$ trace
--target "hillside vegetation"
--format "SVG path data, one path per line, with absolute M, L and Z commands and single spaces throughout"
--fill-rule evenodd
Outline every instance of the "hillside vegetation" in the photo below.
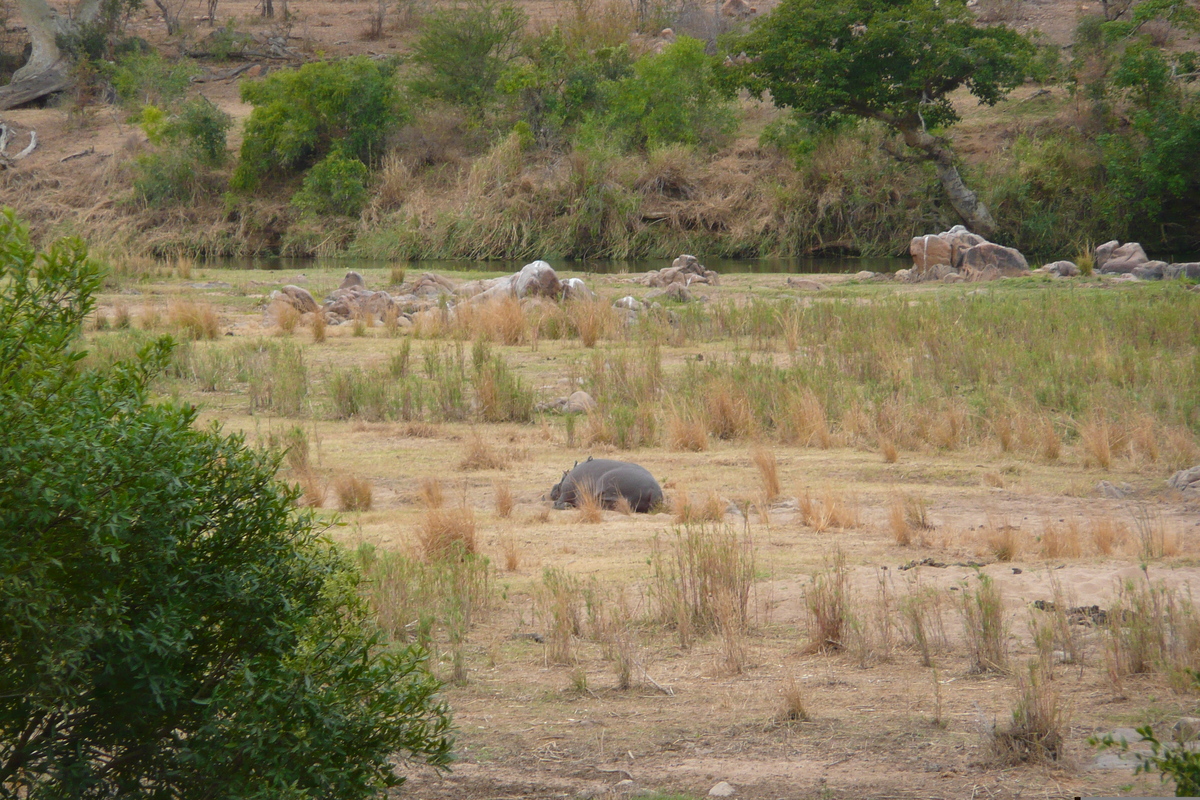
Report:
M 65 43 L 76 64 L 74 88 L 54 99 L 56 117 L 34 110 L 5 111 L 20 126 L 59 125 L 58 152 L 68 156 L 112 126 L 112 158 L 30 159 L 0 172 L 0 185 L 39 234 L 75 230 L 111 247 L 156 255 L 354 255 L 403 259 L 447 257 L 485 259 L 664 257 L 685 251 L 732 257 L 904 253 L 910 238 L 967 220 L 978 228 L 994 223 L 993 238 L 1037 256 L 1071 256 L 1091 242 L 1135 239 L 1163 255 L 1195 251 L 1200 238 L 1194 153 L 1200 126 L 1195 90 L 1194 9 L 1179 0 L 1125 0 L 1089 10 L 1053 6 L 1054 17 L 1029 20 L 1019 4 L 842 2 L 804 30 L 785 21 L 812 19 L 805 2 L 790 0 L 768 14 L 731 2 L 720 13 L 690 0 L 631 8 L 587 2 L 545 9 L 505 2 L 371 4 L 355 42 L 322 40 L 299 5 L 291 22 L 232 17 L 211 31 L 179 21 L 169 36 L 127 0 L 105 20 Z M 990 212 L 979 219 L 964 211 L 946 170 Z M 0 70 L 16 68 L 22 36 L 7 34 Z M 939 47 L 896 54 L 905 39 L 937 41 Z M 826 67 L 831 70 L 814 92 L 800 85 Z M 788 64 L 771 60 L 774 45 L 797 57 Z M 845 73 L 853 80 L 838 89 L 828 76 Z M 259 41 L 276 42 L 267 58 Z

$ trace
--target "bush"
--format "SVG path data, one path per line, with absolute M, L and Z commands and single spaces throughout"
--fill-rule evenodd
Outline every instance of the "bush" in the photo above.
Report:
M 450 757 L 449 720 L 419 649 L 390 649 L 374 627 L 357 592 L 358 574 L 321 535 L 310 517 L 291 510 L 297 494 L 274 481 L 279 456 L 246 447 L 242 438 L 196 428 L 195 408 L 147 403 L 149 383 L 170 359 L 170 339 L 150 343 L 135 359 L 104 370 L 84 370 L 75 342 L 102 278 L 79 241 L 59 242 L 39 256 L 29 245 L 28 232 L 6 211 L 0 218 L 0 419 L 6 438 L 0 453 L 0 654 L 0 784 L 8 795 L 30 798 L 87 797 L 369 797 L 399 782 L 390 759 L 398 752 L 444 766 Z
M 284 177 L 303 172 L 335 150 L 344 158 L 358 160 L 369 166 L 381 157 L 385 138 L 403 122 L 406 116 L 400 104 L 393 63 L 373 61 L 365 56 L 343 60 L 309 63 L 297 70 L 274 73 L 263 80 L 242 84 L 241 99 L 256 106 L 246 124 L 239 162 L 232 180 L 234 190 L 254 191 L 267 176 Z
M 291 202 L 295 206 L 305 211 L 325 215 L 340 214 L 351 217 L 359 215 L 368 198 L 366 183 L 368 175 L 367 167 L 360 161 L 346 157 L 337 152 L 333 152 L 309 170 L 304 179 L 301 190 L 294 195 Z
M 632 75 L 607 85 L 605 109 L 593 115 L 588 122 L 585 138 L 600 140 L 612 137 L 625 148 L 653 148 L 675 143 L 712 146 L 736 130 L 737 118 L 733 105 L 721 97 L 713 78 L 713 61 L 705 54 L 703 42 L 682 35 L 660 54 L 646 56 L 634 63 Z
M 219 166 L 224 162 L 226 154 L 226 133 L 232 122 L 230 117 L 205 98 L 199 97 L 182 106 L 178 113 L 167 117 L 157 106 L 146 106 L 142 111 L 142 127 L 150 140 L 158 149 L 138 157 L 134 165 L 134 192 L 139 201 L 148 206 L 193 202 L 202 196 L 217 194 L 219 185 L 210 171 L 205 169 Z
M 137 52 L 126 55 L 112 69 L 112 86 L 122 103 L 135 109 L 143 105 L 151 104 L 160 106 L 177 102 L 185 96 L 192 77 L 200 73 L 200 69 L 189 59 L 172 63 L 165 60 L 155 51 Z
M 437 10 L 427 17 L 423 32 L 413 47 L 412 61 L 424 70 L 410 85 L 417 94 L 440 99 L 478 111 L 494 99 L 498 82 L 507 65 L 519 55 L 521 40 L 528 18 L 524 11 L 509 2 L 496 3 L 491 0 L 470 0 L 463 4 Z

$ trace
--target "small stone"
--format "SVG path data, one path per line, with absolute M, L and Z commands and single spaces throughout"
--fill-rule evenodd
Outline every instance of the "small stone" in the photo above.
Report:
M 736 791 L 734 787 L 727 782 L 723 781 L 713 786 L 708 792 L 708 796 L 713 797 L 731 797 L 735 795 Z

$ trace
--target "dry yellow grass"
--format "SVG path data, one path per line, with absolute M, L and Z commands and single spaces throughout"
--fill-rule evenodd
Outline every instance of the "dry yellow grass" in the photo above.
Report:
M 667 420 L 667 440 L 671 449 L 678 451 L 702 452 L 708 449 L 709 445 L 707 428 L 703 420 L 691 415 L 684 415 L 673 407 L 669 413 Z
M 831 489 L 824 490 L 820 498 L 814 498 L 809 490 L 806 489 L 798 494 L 798 509 L 800 513 L 802 524 L 819 533 L 832 528 L 844 530 L 856 527 L 858 523 L 857 511 L 849 504 L 841 494 Z
M 700 522 L 719 522 L 724 520 L 726 505 L 715 492 L 711 492 L 702 500 L 694 500 L 686 489 L 679 489 L 670 500 L 670 505 L 676 524 L 686 524 Z
M 811 389 L 805 389 L 797 393 L 793 393 L 788 399 L 783 433 L 784 441 L 795 443 L 804 446 L 814 446 L 826 449 L 832 445 L 833 439 L 828 422 L 827 412 L 822 402 Z
M 578 517 L 579 521 L 588 524 L 595 524 L 601 522 L 603 507 L 599 493 L 591 486 L 580 484 L 577 488 L 577 497 L 576 501 L 579 512 Z
M 1025 537 L 1019 529 L 1005 521 L 994 521 L 989 519 L 983 530 L 983 538 L 986 549 L 998 562 L 1009 562 L 1017 558 L 1023 550 Z
M 445 499 L 443 488 L 441 482 L 436 478 L 427 477 L 420 480 L 418 491 L 420 500 L 426 509 L 434 509 L 444 507 Z
M 1122 547 L 1129 538 L 1129 530 L 1125 525 L 1107 516 L 1102 517 L 1098 516 L 1092 518 L 1090 524 L 1090 530 L 1092 542 L 1099 554 L 1107 556 L 1111 555 Z
M 427 559 L 434 560 L 457 557 L 477 553 L 476 523 L 472 509 L 465 504 L 454 508 L 438 507 L 427 508 L 422 517 L 418 531 L 418 536 L 421 549 Z
M 892 497 L 888 507 L 888 521 L 890 531 L 895 542 L 901 546 L 908 546 L 912 544 L 914 531 L 907 518 L 905 507 L 904 498 L 898 495 Z
M 580 298 L 569 301 L 565 306 L 566 315 L 570 323 L 577 333 L 582 343 L 587 347 L 595 347 L 598 341 L 615 329 L 617 322 L 616 312 L 606 300 L 599 298 Z
M 507 469 L 509 465 L 508 459 L 489 444 L 478 430 L 473 430 L 469 436 L 466 444 L 464 454 L 459 466 L 460 470 L 469 471 L 491 469 Z
M 1070 520 L 1064 523 L 1056 524 L 1047 520 L 1043 522 L 1043 529 L 1040 541 L 1042 556 L 1047 559 L 1072 558 L 1079 558 L 1083 552 L 1078 523 L 1074 520 Z
M 501 548 L 503 557 L 504 569 L 509 572 L 514 572 L 519 569 L 521 560 L 521 551 L 517 543 L 515 536 L 510 532 L 501 539 Z
M 210 303 L 182 299 L 178 299 L 171 302 L 168 311 L 168 318 L 172 326 L 191 339 L 215 339 L 220 332 L 218 316 L 215 308 Z
M 778 472 L 777 460 L 773 452 L 760 446 L 752 449 L 751 457 L 759 472 L 767 502 L 773 501 L 778 498 L 781 492 L 781 487 Z
M 710 384 L 706 396 L 706 406 L 709 432 L 715 437 L 721 439 L 737 439 L 751 432 L 753 425 L 753 420 L 750 410 L 750 404 L 743 391 L 728 381 L 722 381 L 714 385 Z
M 313 343 L 323 343 L 326 339 L 327 321 L 323 312 L 318 310 L 312 316 L 310 327 Z
M 351 475 L 338 477 L 334 482 L 334 489 L 338 499 L 340 510 L 349 512 L 370 510 L 373 500 L 373 487 L 369 479 Z
M 278 334 L 289 336 L 293 334 L 300 320 L 301 316 L 300 312 L 293 306 L 287 303 L 277 302 L 273 305 L 272 311 Z
M 493 485 L 494 487 L 494 496 L 496 513 L 501 518 L 510 518 L 514 507 L 514 499 L 510 484 L 506 482 L 495 481 Z

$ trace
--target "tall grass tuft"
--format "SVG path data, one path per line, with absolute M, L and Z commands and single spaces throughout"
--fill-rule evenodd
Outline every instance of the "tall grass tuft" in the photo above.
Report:
M 497 481 L 493 483 L 495 507 L 498 517 L 506 519 L 511 516 L 514 506 L 514 499 L 510 484 L 507 481 L 503 482 Z
M 211 304 L 179 299 L 171 302 L 168 311 L 168 318 L 171 324 L 188 338 L 193 340 L 214 339 L 220 334 L 219 322 L 215 308 Z
M 1016 676 L 1017 699 L 1012 711 L 1012 722 L 993 731 L 993 753 L 1000 762 L 1007 764 L 1058 761 L 1064 754 L 1066 735 L 1069 725 L 1069 715 L 1060 695 L 1044 669 L 1036 659 L 1029 663 L 1027 670 Z
M 848 575 L 844 553 L 839 549 L 830 557 L 826 557 L 824 568 L 813 576 L 810 584 L 805 593 L 810 651 L 825 653 L 840 651 L 845 645 L 845 638 L 851 623 Z
M 421 519 L 418 530 L 418 540 L 423 554 L 430 560 L 453 560 L 477 554 L 476 523 L 473 510 L 464 503 L 454 508 L 441 507 L 427 507 Z
M 600 339 L 606 336 L 616 328 L 617 318 L 614 309 L 606 301 L 599 298 L 580 298 L 569 300 L 565 307 L 567 318 L 584 346 L 593 349 Z
M 334 489 L 338 498 L 339 508 L 343 511 L 353 512 L 370 510 L 373 500 L 373 490 L 371 480 L 352 475 L 338 477 L 334 482 Z
M 759 471 L 767 501 L 773 501 L 778 498 L 781 492 L 781 487 L 778 475 L 777 461 L 773 452 L 759 446 L 752 450 L 751 457 Z
M 971 673 L 995 672 L 1006 672 L 1008 663 L 1007 650 L 1007 628 L 1000 591 L 991 577 L 981 573 L 977 577 L 977 586 L 973 591 L 969 584 L 963 585 L 960 593 L 964 635 L 967 644 Z
M 707 428 L 703 420 L 696 415 L 685 412 L 681 413 L 673 406 L 668 413 L 667 422 L 667 441 L 672 450 L 698 452 L 706 451 L 709 445 Z
M 753 542 L 748 532 L 738 533 L 729 526 L 686 524 L 674 528 L 668 536 L 656 536 L 652 547 L 650 592 L 655 602 L 659 619 L 676 630 L 681 647 L 690 647 L 695 637 L 719 631 L 743 631 L 749 624 L 749 600 L 754 578 L 755 556 Z
M 473 430 L 469 435 L 465 450 L 459 465 L 460 470 L 469 471 L 491 469 L 503 470 L 508 468 L 509 462 L 507 458 L 484 439 L 482 434 L 477 430 Z

